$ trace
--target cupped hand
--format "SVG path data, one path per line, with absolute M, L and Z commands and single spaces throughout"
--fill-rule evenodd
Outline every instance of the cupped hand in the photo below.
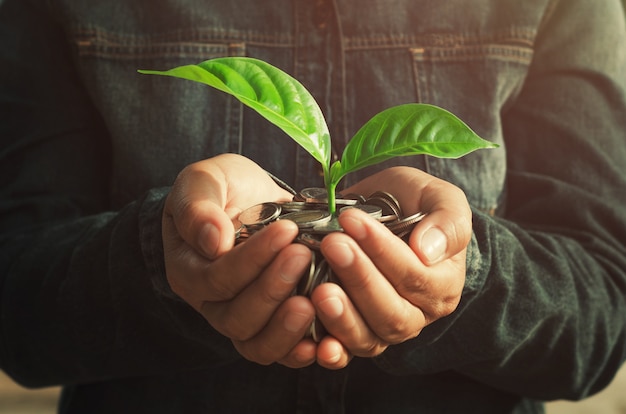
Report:
M 417 336 L 425 326 L 453 312 L 458 305 L 465 281 L 466 265 L 466 249 L 471 236 L 471 212 L 465 195 L 459 188 L 416 169 L 405 167 L 396 167 L 377 173 L 343 192 L 368 195 L 378 190 L 387 191 L 398 199 L 406 216 L 421 211 L 428 214 L 413 230 L 407 243 L 390 232 L 385 226 L 361 211 L 349 209 L 338 217 L 345 233 L 334 233 L 325 237 L 321 246 L 322 252 L 340 281 L 340 285 L 330 283 L 322 284 L 313 292 L 312 297 L 318 316 L 328 333 L 317 346 L 317 363 L 332 369 L 343 368 L 353 356 L 370 357 L 379 355 L 390 345 L 406 341 Z
M 259 203 L 270 201 L 291 200 L 291 195 L 279 187 L 258 165 L 243 157 L 231 154 L 226 154 L 190 165 L 179 174 L 165 202 L 162 231 L 167 279 L 173 291 L 203 316 L 213 328 L 230 339 L 240 354 L 249 360 L 262 364 L 277 362 L 293 367 L 307 366 L 315 361 L 316 345 L 311 341 L 303 338 L 313 319 L 315 311 L 311 302 L 306 298 L 292 295 L 300 277 L 310 264 L 311 254 L 307 247 L 292 243 L 298 231 L 297 226 L 291 221 L 279 221 L 271 224 L 240 245 L 234 246 L 235 236 L 233 221 L 243 209 Z

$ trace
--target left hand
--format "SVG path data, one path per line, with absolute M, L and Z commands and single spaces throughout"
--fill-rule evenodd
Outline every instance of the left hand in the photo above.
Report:
M 317 287 L 311 297 L 319 319 L 329 333 L 317 346 L 317 362 L 330 369 L 338 369 L 347 365 L 352 356 L 373 357 L 382 353 L 389 345 L 401 343 L 417 336 L 425 326 L 453 312 L 458 305 L 465 282 L 466 264 L 466 249 L 471 236 L 471 212 L 465 195 L 458 187 L 413 168 L 396 166 L 369 177 L 343 192 L 368 195 L 378 190 L 387 191 L 398 199 L 406 216 L 421 211 L 429 213 L 412 231 L 408 244 L 393 234 L 383 225 L 357 209 L 346 210 L 339 219 L 345 233 L 334 233 L 325 237 L 321 245 L 322 252 L 340 280 L 341 285 L 326 283 Z

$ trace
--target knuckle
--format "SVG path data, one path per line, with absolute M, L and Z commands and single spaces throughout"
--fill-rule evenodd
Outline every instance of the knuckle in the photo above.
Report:
M 437 301 L 433 301 L 424 311 L 427 320 L 427 324 L 431 323 L 437 320 L 447 316 L 451 314 L 455 311 L 458 306 L 460 299 L 458 296 L 454 296 L 450 295 Z
M 204 281 L 206 287 L 206 291 L 210 293 L 210 299 L 217 301 L 227 301 L 233 299 L 238 293 L 232 285 L 218 281 L 214 278 L 210 277 L 206 277 Z
M 226 312 L 222 312 L 222 316 L 219 318 L 219 322 L 215 323 L 219 326 L 219 331 L 224 335 L 234 341 L 241 342 L 248 341 L 257 333 L 250 330 L 245 322 L 243 317 L 237 312 L 233 310 L 227 310 Z
M 471 238 L 472 232 L 472 222 L 470 217 L 463 215 L 458 215 L 454 220 L 451 230 L 452 234 L 450 236 L 460 244 L 458 245 L 466 246 L 469 242 Z
M 355 356 L 367 358 L 372 358 L 382 354 L 387 347 L 387 343 L 382 343 L 378 341 L 372 341 L 357 349 L 351 351 Z
M 264 289 L 259 293 L 259 298 L 264 305 L 271 307 L 275 307 L 286 299 L 287 295 L 280 289 Z
M 255 351 L 250 360 L 264 366 L 270 365 L 277 361 L 283 357 L 283 355 L 279 355 L 274 346 L 267 342 L 263 341 L 253 347 Z
M 410 338 L 415 336 L 416 329 L 413 325 L 412 320 L 405 312 L 400 313 L 398 312 L 394 312 L 387 318 L 385 322 L 380 325 L 376 332 L 377 336 L 385 342 L 391 344 L 395 344 L 403 342 Z
M 421 277 L 418 275 L 407 275 L 401 279 L 397 287 L 396 287 L 399 292 L 402 292 L 403 296 L 410 298 L 410 297 L 422 295 L 424 292 L 428 292 L 431 290 L 431 286 L 432 282 L 426 277 Z

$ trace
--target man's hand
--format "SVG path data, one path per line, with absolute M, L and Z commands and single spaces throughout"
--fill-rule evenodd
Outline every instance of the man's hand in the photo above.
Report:
M 180 173 L 166 201 L 163 216 L 163 240 L 167 278 L 173 291 L 192 306 L 219 332 L 231 339 L 237 350 L 247 359 L 262 364 L 277 362 L 293 367 L 307 366 L 315 361 L 316 346 L 312 341 L 302 339 L 313 319 L 315 311 L 309 299 L 291 295 L 305 269 L 310 266 L 311 254 L 306 246 L 291 243 L 299 231 L 295 223 L 288 221 L 275 222 L 236 247 L 233 221 L 244 208 L 267 201 L 291 200 L 291 195 L 279 187 L 260 167 L 244 157 L 228 154 L 192 164 Z
M 451 184 L 412 168 L 396 167 L 374 175 L 344 191 L 367 196 L 377 190 L 387 191 L 398 199 L 406 215 L 422 211 L 428 213 L 412 232 L 408 244 L 394 235 L 381 224 L 361 211 L 350 209 L 341 214 L 339 220 L 346 233 L 334 233 L 325 237 L 322 243 L 322 252 L 340 280 L 341 286 L 330 283 L 320 285 L 311 296 L 319 317 L 329 334 L 318 344 L 317 361 L 323 366 L 334 369 L 345 367 L 352 356 L 372 357 L 380 354 L 391 344 L 401 343 L 418 335 L 425 326 L 453 312 L 458 305 L 464 284 L 466 249 L 471 236 L 471 212 L 465 196 L 461 190 Z

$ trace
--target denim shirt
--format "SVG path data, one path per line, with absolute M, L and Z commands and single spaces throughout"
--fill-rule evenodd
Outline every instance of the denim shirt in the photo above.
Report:
M 554 0 L 298 0 L 275 2 L 192 0 L 4 0 L 0 5 L 0 181 L 1 312 L 0 364 L 15 380 L 30 386 L 65 384 L 62 413 L 328 412 L 541 413 L 541 400 L 585 397 L 605 387 L 626 357 L 626 179 L 626 33 L 620 1 Z M 225 152 L 242 153 L 296 189 L 323 184 L 318 163 L 281 132 L 230 96 L 193 82 L 137 74 L 137 69 L 165 69 L 223 56 L 249 56 L 265 60 L 298 78 L 316 98 L 329 124 L 335 157 L 364 122 L 384 108 L 411 102 L 436 104 L 456 114 L 481 136 L 500 145 L 499 150 L 479 151 L 454 161 L 421 156 L 399 158 L 348 175 L 341 184 L 346 186 L 391 165 L 411 165 L 463 188 L 474 212 L 474 232 L 468 251 L 466 283 L 460 305 L 453 314 L 427 327 L 417 338 L 392 347 L 375 359 L 356 359 L 344 370 L 330 371 L 314 366 L 299 370 L 248 363 L 190 307 L 175 298 L 165 282 L 160 226 L 163 201 L 178 172 L 190 163 Z

